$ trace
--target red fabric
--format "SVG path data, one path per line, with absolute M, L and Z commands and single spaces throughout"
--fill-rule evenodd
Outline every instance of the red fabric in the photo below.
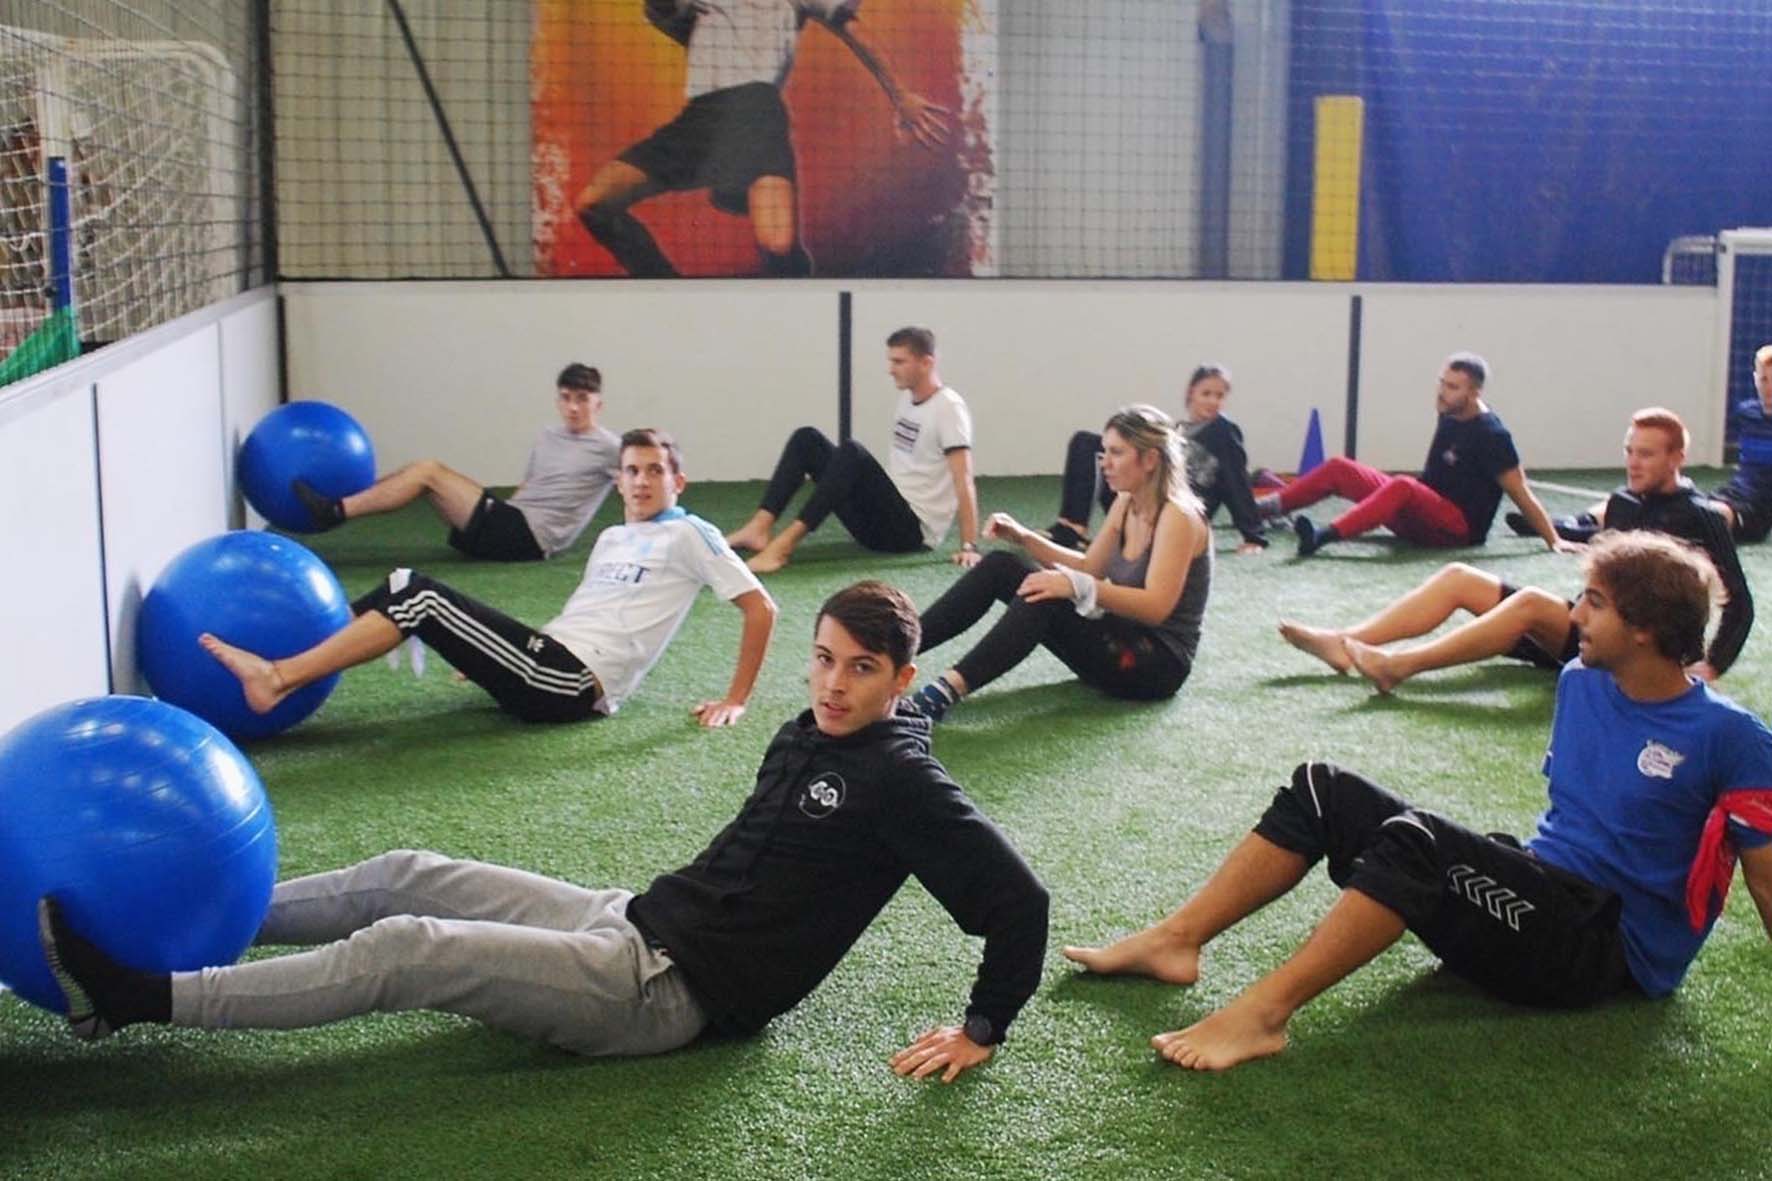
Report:
M 1356 461 L 1336 456 L 1288 485 L 1280 494 L 1280 507 L 1288 513 L 1316 503 L 1332 494 L 1357 503 L 1330 522 L 1341 537 L 1349 538 L 1385 525 L 1401 538 L 1424 546 L 1447 547 L 1467 544 L 1469 529 L 1459 508 L 1413 476 L 1392 476 Z
M 1737 853 L 1727 834 L 1727 821 L 1734 819 L 1762 833 L 1772 834 L 1772 789 L 1739 789 L 1722 793 L 1706 821 L 1687 883 L 1686 898 L 1689 922 L 1695 931 L 1701 930 L 1721 911 L 1732 882 Z

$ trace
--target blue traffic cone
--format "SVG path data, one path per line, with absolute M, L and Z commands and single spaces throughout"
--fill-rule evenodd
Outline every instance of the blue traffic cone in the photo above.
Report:
M 1302 453 L 1296 473 L 1302 476 L 1322 464 L 1326 458 L 1319 411 L 1314 407 L 1310 413 Z

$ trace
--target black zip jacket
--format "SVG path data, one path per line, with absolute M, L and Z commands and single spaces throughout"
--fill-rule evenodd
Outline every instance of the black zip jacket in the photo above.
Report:
M 930 753 L 930 722 L 903 701 L 898 715 L 840 739 L 819 732 L 810 709 L 783 726 L 764 755 L 754 790 L 737 816 L 690 865 L 659 877 L 629 904 L 628 915 L 644 933 L 668 949 L 716 1027 L 731 1033 L 751 1033 L 804 998 L 827 976 L 909 876 L 915 876 L 966 933 L 986 939 L 967 1014 L 987 1017 L 999 1038 L 1039 983 L 1047 935 L 1048 893 L 998 828 L 971 803 Z
M 1754 604 L 1728 524 L 1721 512 L 1683 476 L 1674 492 L 1637 494 L 1621 487 L 1608 498 L 1604 518 L 1605 528 L 1620 530 L 1648 529 L 1697 544 L 1706 552 L 1719 574 L 1727 595 L 1717 630 L 1708 648 L 1707 661 L 1719 675 L 1729 670 L 1745 643 L 1754 619 Z
M 1226 507 L 1236 528 L 1244 540 L 1266 547 L 1268 542 L 1249 480 L 1248 461 L 1241 430 L 1234 422 L 1221 415 L 1198 427 L 1182 423 L 1189 444 L 1187 477 L 1191 487 L 1202 500 L 1206 518 L 1210 520 L 1221 504 Z

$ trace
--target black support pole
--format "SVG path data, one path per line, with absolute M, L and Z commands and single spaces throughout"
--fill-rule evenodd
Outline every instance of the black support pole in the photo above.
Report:
M 495 232 L 458 144 L 399 0 L 387 0 L 434 116 L 446 144 L 500 276 L 510 278 L 512 274 L 497 240 Z
M 277 214 L 274 59 L 271 0 L 253 0 L 252 15 L 257 71 L 254 90 L 258 212 L 256 227 L 260 249 L 259 284 L 274 285 L 281 281 L 280 246 Z M 283 295 L 275 296 L 278 402 L 283 405 L 289 401 L 289 384 L 286 311 Z
M 1234 42 L 1232 21 L 1227 0 L 1203 0 L 1198 21 L 1198 34 L 1203 47 L 1200 159 L 1200 202 L 1197 273 L 1200 278 L 1226 278 L 1229 273 L 1229 259 Z
M 838 443 L 846 443 L 852 438 L 852 292 L 842 290 L 839 294 L 838 311 Z
M 1350 301 L 1350 310 L 1345 418 L 1344 453 L 1348 459 L 1356 458 L 1356 447 L 1361 359 L 1362 323 L 1362 295 L 1352 295 Z

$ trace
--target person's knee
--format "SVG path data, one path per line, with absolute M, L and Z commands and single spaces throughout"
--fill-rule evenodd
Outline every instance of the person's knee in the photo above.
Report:
M 790 437 L 789 446 L 798 449 L 823 448 L 831 448 L 831 443 L 820 429 L 810 426 L 802 426 L 794 431 Z
M 1100 447 L 1100 435 L 1089 431 L 1077 431 L 1070 438 L 1067 449 L 1069 455 L 1093 462 Z
M 363 868 L 376 884 L 384 887 L 412 881 L 446 863 L 448 859 L 434 852 L 411 849 L 394 849 L 365 861 Z

